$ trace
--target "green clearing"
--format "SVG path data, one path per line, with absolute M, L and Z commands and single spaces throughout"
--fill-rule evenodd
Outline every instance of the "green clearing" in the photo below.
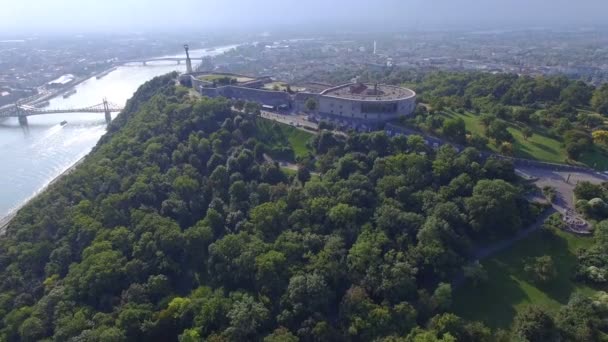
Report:
M 256 125 L 262 137 L 276 137 L 273 139 L 262 139 L 263 142 L 270 141 L 282 141 L 290 146 L 293 150 L 296 158 L 301 157 L 306 157 L 311 151 L 307 144 L 309 140 L 313 137 L 313 133 L 309 133 L 286 124 L 280 123 L 264 118 L 258 117 L 256 120 Z M 273 146 L 277 148 L 281 146 Z
M 209 81 L 214 81 L 225 78 L 234 79 L 236 78 L 231 76 L 220 74 L 211 74 L 209 75 L 204 75 L 199 77 L 200 80 Z
M 225 74 L 210 74 L 208 75 L 204 75 L 199 77 L 200 80 L 212 82 L 212 81 L 216 81 L 220 79 L 228 78 L 232 80 L 235 80 L 240 83 L 255 80 L 252 78 L 248 77 L 236 76 Z
M 311 151 L 307 144 L 307 143 L 313 135 L 313 134 L 285 125 L 282 125 L 290 129 L 291 132 L 288 133 L 288 138 L 289 142 L 293 149 L 295 153 L 296 157 L 306 157 Z
M 264 84 L 263 88 L 268 90 L 285 91 L 287 90 L 287 83 L 276 81 L 278 82 L 273 82 Z
M 571 278 L 577 263 L 576 253 L 581 248 L 588 247 L 593 242 L 592 238 L 579 237 L 560 231 L 553 235 L 537 231 L 526 239 L 519 242 L 509 249 L 502 252 L 494 257 L 481 262 L 488 273 L 488 282 L 477 287 L 467 284 L 455 290 L 453 308 L 456 314 L 468 319 L 479 320 L 494 328 L 508 328 L 517 312 L 527 305 L 532 304 L 543 306 L 554 313 L 561 305 L 566 304 L 573 293 L 593 294 L 594 290 L 584 284 L 573 282 Z M 542 256 L 550 255 L 555 263 L 557 271 L 556 280 L 547 285 L 537 286 L 529 280 L 523 269 L 525 258 Z
M 547 162 L 560 163 L 565 163 L 567 159 L 567 155 L 565 150 L 560 141 L 550 136 L 543 130 L 536 127 L 532 127 L 534 134 L 528 140 L 524 140 L 522 132 L 523 125 L 509 123 L 509 131 L 515 139 L 513 145 L 515 156 L 521 158 L 534 159 Z M 451 110 L 447 110 L 441 114 L 446 118 L 463 118 L 467 131 L 481 135 L 485 134 L 483 126 L 480 121 L 480 117 L 471 112 L 459 113 Z M 594 147 L 593 151 L 588 152 L 581 157 L 579 161 L 586 165 L 601 170 L 608 170 L 608 156 L 600 149 Z M 492 151 L 497 151 L 497 147 L 491 143 L 487 145 Z
M 298 173 L 296 172 L 298 171 L 290 169 L 285 167 L 281 167 L 281 170 L 286 176 L 291 177 L 289 176 L 294 176 Z
M 289 89 L 296 92 L 305 90 L 305 88 L 297 87 L 292 86 L 287 83 L 278 81 L 274 81 L 276 82 L 272 82 L 264 84 L 263 88 L 269 90 L 282 91 L 286 91 Z

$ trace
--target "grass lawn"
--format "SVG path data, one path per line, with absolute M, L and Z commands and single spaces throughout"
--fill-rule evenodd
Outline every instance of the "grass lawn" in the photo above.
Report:
M 204 75 L 198 78 L 205 81 L 213 81 L 225 78 L 235 79 L 236 78 L 231 76 L 219 74 L 212 74 L 208 75 Z
M 311 152 L 306 143 L 312 138 L 313 134 L 285 125 L 283 125 L 290 129 L 290 132 L 287 133 L 289 142 L 293 149 L 297 157 L 305 157 Z
M 525 141 L 521 129 L 523 127 L 515 124 L 509 123 L 509 131 L 515 139 L 513 145 L 516 157 L 518 157 L 556 163 L 565 163 L 567 159 L 567 154 L 561 142 L 551 137 L 540 129 L 532 127 L 534 131 L 534 135 Z M 472 133 L 483 135 L 485 134 L 484 128 L 480 121 L 478 116 L 470 112 L 466 112 L 462 114 L 447 109 L 442 115 L 447 118 L 462 118 L 466 124 L 466 129 Z M 594 148 L 594 150 L 583 155 L 580 159 L 581 162 L 590 167 L 600 170 L 608 170 L 608 157 L 601 149 Z M 497 151 L 497 147 L 492 143 L 487 145 L 492 151 Z
M 286 124 L 280 123 L 264 118 L 258 117 L 256 120 L 256 124 L 262 135 L 274 141 L 283 141 L 289 144 L 295 153 L 295 157 L 306 157 L 311 151 L 307 145 L 307 143 L 313 136 L 313 134 L 307 132 Z
M 468 319 L 482 321 L 492 328 L 509 328 L 517 311 L 529 304 L 541 305 L 551 311 L 557 311 L 561 305 L 566 304 L 572 294 L 578 292 L 589 294 L 593 294 L 594 290 L 586 285 L 573 282 L 571 278 L 577 263 L 576 254 L 578 249 L 588 246 L 592 243 L 592 238 L 579 237 L 559 231 L 556 236 L 548 237 L 541 232 L 537 232 L 494 257 L 481 262 L 488 273 L 488 282 L 478 287 L 466 284 L 455 290 L 453 308 L 456 314 Z M 552 283 L 539 287 L 530 281 L 523 270 L 524 259 L 528 257 L 536 257 L 549 254 L 553 259 L 557 269 L 557 279 Z
M 297 171 L 295 170 L 290 169 L 285 167 L 281 167 L 281 171 L 288 177 L 293 176 L 297 174 Z
M 280 82 L 276 81 L 278 82 L 273 82 L 264 84 L 263 88 L 269 90 L 285 91 L 287 86 L 287 84 L 283 82 Z
M 246 82 L 254 80 L 253 78 L 247 77 L 237 77 L 232 75 L 222 74 L 211 74 L 207 75 L 200 76 L 199 79 L 210 82 L 225 78 L 228 78 L 232 80 L 236 80 L 238 82 Z

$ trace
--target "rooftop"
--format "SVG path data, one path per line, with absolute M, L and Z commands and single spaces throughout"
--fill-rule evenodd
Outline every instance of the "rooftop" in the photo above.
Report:
M 396 86 L 377 84 L 352 83 L 328 89 L 322 92 L 321 95 L 356 100 L 376 101 L 395 100 L 401 100 L 410 98 L 415 96 L 415 92 L 409 89 Z

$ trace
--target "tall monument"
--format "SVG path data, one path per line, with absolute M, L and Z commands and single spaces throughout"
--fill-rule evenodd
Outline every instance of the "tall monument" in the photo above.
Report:
M 187 73 L 191 73 L 193 72 L 192 67 L 191 58 L 190 60 L 189 52 L 189 48 L 188 44 L 185 44 L 184 47 L 186 54 L 186 59 Z

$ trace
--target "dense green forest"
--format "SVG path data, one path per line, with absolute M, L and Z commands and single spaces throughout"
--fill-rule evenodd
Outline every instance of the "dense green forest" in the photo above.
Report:
M 258 118 L 234 113 L 228 100 L 191 98 L 188 91 L 175 86 L 175 75 L 166 75 L 144 84 L 110 127 L 108 132 L 82 164 L 19 212 L 0 243 L 0 341 L 358 341 L 508 341 L 512 339 L 538 341 L 560 336 L 565 340 L 590 341 L 600 336 L 602 311 L 585 299 L 577 299 L 555 319 L 535 307 L 519 317 L 511 331 L 493 331 L 478 322 L 469 322 L 451 313 L 452 282 L 464 272 L 468 282 L 483 279 L 485 270 L 466 263 L 478 245 L 510 236 L 536 220 L 541 208 L 526 201 L 510 162 L 496 159 L 481 160 L 479 152 L 471 147 L 458 154 L 450 145 L 433 152 L 419 136 L 389 138 L 382 132 L 341 136 L 323 130 L 308 142 L 314 154 L 301 159 L 302 166 L 296 174 L 288 175 L 276 164 L 265 162 L 264 153 L 271 152 L 293 156 L 285 130 Z M 313 170 L 321 176 L 310 177 Z

